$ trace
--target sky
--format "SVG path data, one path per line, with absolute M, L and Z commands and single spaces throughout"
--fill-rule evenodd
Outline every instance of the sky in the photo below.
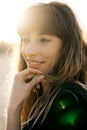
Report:
M 45 3 L 52 1 L 50 0 L 0 0 L 0 41 L 5 41 L 11 43 L 17 43 L 19 41 L 19 37 L 18 37 L 16 28 L 16 24 L 21 13 L 25 8 L 30 6 L 35 3 L 40 2 L 47 2 Z M 86 13 L 87 11 L 86 0 L 57 0 L 55 1 L 60 1 L 66 3 L 72 8 L 75 13 L 76 17 L 77 15 L 77 20 L 78 20 L 81 26 L 85 33 L 86 32 L 87 34 L 87 13 Z

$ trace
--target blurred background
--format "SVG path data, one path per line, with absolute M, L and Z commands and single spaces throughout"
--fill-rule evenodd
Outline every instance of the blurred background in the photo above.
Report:
M 35 3 L 40 2 L 48 2 L 52 0 L 0 0 L 0 130 L 5 130 L 6 118 L 6 114 L 7 106 L 9 99 L 12 83 L 13 77 L 16 71 L 16 57 L 17 57 L 16 53 L 19 43 L 20 40 L 18 34 L 17 36 L 16 24 L 21 13 L 26 7 L 30 6 Z M 78 21 L 83 31 L 87 34 L 87 5 L 85 0 L 57 0 L 55 1 L 60 1 L 68 4 L 72 8 L 76 15 Z

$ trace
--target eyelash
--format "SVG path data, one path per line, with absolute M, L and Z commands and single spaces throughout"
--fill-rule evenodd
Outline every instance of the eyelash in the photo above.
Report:
M 39 42 L 49 42 L 50 40 L 43 38 L 39 40 L 41 41 Z
M 21 37 L 21 42 L 24 43 L 29 43 L 30 39 L 22 38 Z M 42 38 L 38 41 L 43 42 L 49 42 L 50 40 L 43 38 Z

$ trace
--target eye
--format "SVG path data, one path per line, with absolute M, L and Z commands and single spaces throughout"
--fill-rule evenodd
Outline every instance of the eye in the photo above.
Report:
M 41 38 L 40 41 L 41 42 L 48 42 L 51 41 L 45 38 Z

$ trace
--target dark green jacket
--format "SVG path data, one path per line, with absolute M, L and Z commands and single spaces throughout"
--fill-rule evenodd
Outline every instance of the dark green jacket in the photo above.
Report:
M 87 91 L 82 88 L 81 86 L 74 83 L 68 83 L 64 84 L 62 88 L 56 97 L 52 105 L 51 109 L 50 109 L 46 118 L 44 122 L 42 123 L 44 124 L 40 124 L 40 119 L 37 123 L 34 128 L 31 129 L 34 130 L 51 130 L 49 129 L 56 130 L 81 130 L 79 129 L 83 130 L 87 130 Z M 30 130 L 30 125 L 26 125 L 23 130 Z M 33 120 L 31 123 L 32 124 Z

